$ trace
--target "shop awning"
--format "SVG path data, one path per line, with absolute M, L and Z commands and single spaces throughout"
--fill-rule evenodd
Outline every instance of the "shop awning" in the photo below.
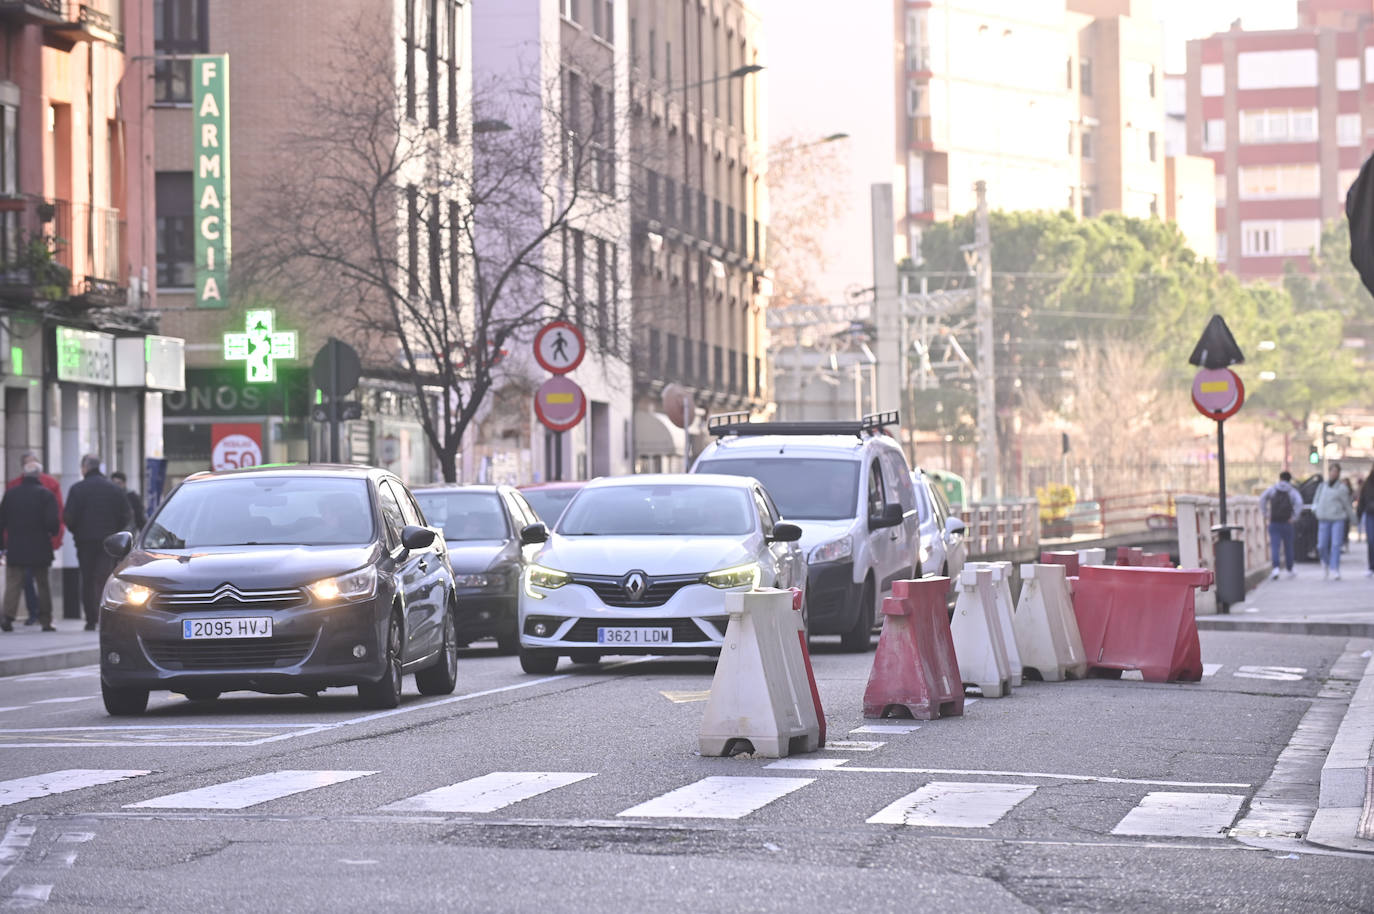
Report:
M 636 455 L 682 455 L 685 445 L 685 436 L 683 430 L 674 425 L 668 417 L 658 412 L 641 410 L 634 413 L 634 444 Z

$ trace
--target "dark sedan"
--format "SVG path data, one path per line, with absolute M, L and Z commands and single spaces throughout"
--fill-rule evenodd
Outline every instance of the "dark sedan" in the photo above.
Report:
M 100 630 L 102 692 L 107 711 L 118 716 L 143 713 L 151 690 L 171 690 L 194 700 L 210 700 L 229 690 L 313 694 L 326 688 L 354 686 L 367 706 L 387 709 L 400 703 L 403 675 L 413 672 L 421 694 L 445 694 L 455 689 L 457 654 L 454 584 L 445 548 L 403 482 L 385 471 L 359 467 L 281 466 L 192 475 L 165 500 L 141 534 L 117 533 L 106 540 L 106 550 L 122 560 L 103 591 Z
M 534 546 L 521 546 L 519 531 L 540 520 L 521 493 L 510 486 L 475 485 L 416 488 L 415 494 L 427 518 L 444 533 L 457 588 L 457 628 L 459 644 L 467 644 L 483 638 L 493 637 L 502 653 L 514 654 L 518 647 L 518 590 L 527 559 L 538 549 Z

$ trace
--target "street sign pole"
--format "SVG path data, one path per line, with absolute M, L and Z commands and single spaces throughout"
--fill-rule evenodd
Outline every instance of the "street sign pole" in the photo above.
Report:
M 1227 494 L 1224 419 L 1217 421 L 1217 447 L 1219 482 L 1219 523 L 1223 526 L 1227 524 Z
M 553 481 L 563 481 L 563 440 L 564 432 L 560 431 L 553 432 L 554 442 L 554 452 Z
M 338 392 L 341 385 L 339 359 L 335 358 L 331 360 L 330 387 L 328 398 L 330 409 L 331 462 L 337 464 L 340 459 L 340 432 L 339 425 Z

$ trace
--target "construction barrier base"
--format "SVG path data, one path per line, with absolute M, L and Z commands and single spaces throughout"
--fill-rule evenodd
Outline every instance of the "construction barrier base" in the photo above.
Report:
M 927 720 L 963 715 L 964 695 L 946 608 L 949 578 L 929 577 L 918 580 L 894 582 L 892 597 L 885 598 L 883 606 L 883 625 L 864 699 L 863 712 L 865 718 L 905 717 Z

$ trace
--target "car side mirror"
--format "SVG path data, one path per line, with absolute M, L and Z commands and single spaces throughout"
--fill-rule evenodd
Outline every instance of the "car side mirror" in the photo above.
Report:
M 965 531 L 966 526 L 962 519 L 952 516 L 948 516 L 945 521 L 946 532 L 952 535 L 961 533 Z
M 771 542 L 790 543 L 796 542 L 802 537 L 802 531 L 800 527 L 795 524 L 787 522 L 778 522 L 774 527 L 772 534 L 769 538 Z
M 903 523 L 905 511 L 900 504 L 890 503 L 885 505 L 881 512 L 870 517 L 869 524 L 870 529 L 878 529 L 894 527 Z
M 435 532 L 431 529 L 414 525 L 406 525 L 401 532 L 401 543 L 408 550 L 419 550 L 429 548 L 435 542 Z
M 542 523 L 537 523 L 524 526 L 520 533 L 520 538 L 522 545 L 536 545 L 546 543 L 549 537 L 548 531 L 546 525 Z
M 121 559 L 127 556 L 132 550 L 133 534 L 127 531 L 120 531 L 106 537 L 103 541 L 103 548 L 107 555 L 116 559 Z

